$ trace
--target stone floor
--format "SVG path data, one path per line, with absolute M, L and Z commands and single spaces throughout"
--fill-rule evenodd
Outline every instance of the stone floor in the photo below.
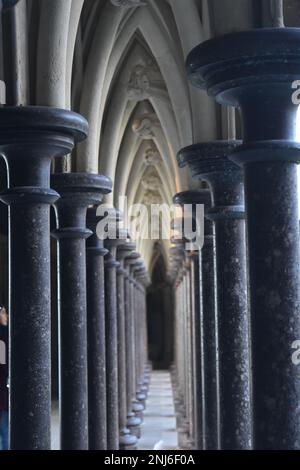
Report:
M 167 450 L 176 449 L 178 444 L 178 438 L 176 428 L 176 422 L 172 388 L 170 374 L 168 371 L 153 371 L 151 377 L 146 409 L 144 413 L 144 421 L 142 427 L 142 436 L 139 442 L 138 450 L 152 450 L 155 448 L 158 450 Z M 54 401 L 52 409 L 52 450 L 59 450 L 59 429 L 58 404 Z
M 56 401 L 52 403 L 52 407 L 51 426 L 51 450 L 59 450 L 60 446 L 59 439 L 59 420 L 58 401 L 57 403 Z
M 178 443 L 178 438 L 176 428 L 176 422 L 172 388 L 170 374 L 168 371 L 153 371 L 152 373 L 146 408 L 144 415 L 144 422 L 142 428 L 142 436 L 139 442 L 139 450 L 151 450 L 155 448 L 158 450 L 168 450 L 177 449 Z

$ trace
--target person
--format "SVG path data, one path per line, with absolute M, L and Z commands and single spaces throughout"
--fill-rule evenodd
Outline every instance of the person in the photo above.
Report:
M 5 307 L 0 305 L 0 450 L 8 450 L 8 316 Z

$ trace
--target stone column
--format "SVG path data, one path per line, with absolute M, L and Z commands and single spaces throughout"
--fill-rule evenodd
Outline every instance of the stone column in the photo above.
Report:
M 2 130 L 0 140 L 0 150 L 6 161 L 9 178 L 9 188 L 0 194 L 1 201 L 9 206 L 9 241 L 10 247 L 9 266 L 10 363 L 10 449 L 15 450 L 45 450 L 51 448 L 50 429 L 51 398 L 50 393 L 50 248 L 50 220 L 49 213 L 50 205 L 58 199 L 58 194 L 50 188 L 50 164 L 53 157 L 62 157 L 73 149 L 75 143 L 86 138 L 88 127 L 86 120 L 77 114 L 64 110 L 42 107 L 11 107 L 7 106 L 0 109 L 0 126 Z
M 186 360 L 185 364 L 186 370 L 186 381 L 187 389 L 186 387 L 187 399 L 187 423 L 189 438 L 189 446 L 193 449 L 194 441 L 194 430 L 193 426 L 194 422 L 193 416 L 194 412 L 193 405 L 193 386 L 192 363 L 193 354 L 192 347 L 192 307 L 191 303 L 192 291 L 193 289 L 191 283 L 191 261 L 185 253 L 185 302 L 186 300 L 185 309 L 185 315 L 186 347 Z
M 126 320 L 126 306 L 125 302 L 126 292 L 126 277 L 127 273 L 124 267 L 124 260 L 130 252 L 131 243 L 124 243 L 118 247 L 117 254 L 117 258 L 120 264 L 119 268 L 117 270 L 117 291 L 118 333 L 118 364 L 119 376 L 118 380 L 119 404 L 119 417 L 120 439 L 120 449 L 127 450 L 136 449 L 137 445 L 137 437 L 131 433 L 127 426 L 127 400 L 129 384 L 128 383 L 128 377 L 126 371 L 126 326 L 125 328 Z
M 181 370 L 181 362 L 182 358 L 181 345 L 182 341 L 181 326 L 181 279 L 179 273 L 179 263 L 177 260 L 176 255 L 171 251 L 174 251 L 174 248 L 170 250 L 170 277 L 173 282 L 173 284 L 175 291 L 174 314 L 174 361 L 173 376 L 172 376 L 174 383 L 174 396 L 175 408 L 178 415 L 179 406 L 180 407 L 182 403 L 181 386 L 180 374 Z
M 119 413 L 118 390 L 118 330 L 117 307 L 117 269 L 121 264 L 116 260 L 117 248 L 118 244 L 125 242 L 117 239 L 107 239 L 104 245 L 110 250 L 106 256 L 105 261 L 105 306 L 106 344 L 107 399 L 107 444 L 108 450 L 119 450 Z
M 62 196 L 55 205 L 58 228 L 52 234 L 58 241 L 59 314 L 60 356 L 60 408 L 61 450 L 88 450 L 88 430 L 87 345 L 86 292 L 86 240 L 92 233 L 86 226 L 86 214 L 88 206 L 100 203 L 104 193 L 111 191 L 111 181 L 105 177 L 99 175 L 83 173 L 67 173 L 51 175 L 51 185 Z
M 143 261 L 137 261 L 132 268 L 135 281 L 134 286 L 135 312 L 135 319 L 134 323 L 135 335 L 135 345 L 136 367 L 136 397 L 139 403 L 143 404 L 144 410 L 146 407 L 146 394 L 142 391 L 143 379 L 143 369 L 144 347 L 144 343 L 142 343 L 142 331 L 143 311 L 141 295 L 142 290 L 140 285 L 139 278 L 145 271 L 145 266 Z
M 194 356 L 194 314 L 193 310 L 194 296 L 194 286 L 192 280 L 192 263 L 190 258 L 185 249 L 185 239 L 172 238 L 171 242 L 177 246 L 178 254 L 182 256 L 182 270 L 183 276 L 182 280 L 183 298 L 182 312 L 183 328 L 184 335 L 183 340 L 183 347 L 182 351 L 184 358 L 184 367 L 183 365 L 184 377 L 183 381 L 184 387 L 183 397 L 185 410 L 184 413 L 185 417 L 182 423 L 183 434 L 186 434 L 186 440 L 184 447 L 194 448 L 196 433 L 195 427 L 196 423 L 195 396 L 195 382 L 196 380 L 194 367 L 195 365 L 193 360 Z M 182 224 L 182 219 L 174 219 L 174 227 L 176 232 L 178 222 Z
M 190 410 L 189 405 L 189 396 L 190 392 L 188 366 L 189 359 L 188 352 L 188 347 L 187 310 L 188 306 L 187 299 L 187 285 L 186 278 L 187 274 L 186 265 L 186 256 L 180 240 L 177 240 L 176 246 L 175 246 L 170 249 L 170 253 L 173 258 L 178 274 L 179 294 L 179 305 L 177 306 L 178 338 L 179 353 L 178 354 L 178 370 L 177 374 L 178 386 L 178 418 L 179 444 L 181 448 L 186 448 L 190 446 L 190 418 L 189 414 Z
M 178 291 L 179 289 L 178 298 L 179 302 L 177 307 L 177 311 L 178 335 L 178 366 L 177 375 L 179 398 L 179 408 L 184 412 L 184 345 L 183 322 L 183 276 L 181 264 L 182 260 L 177 260 L 175 265 L 179 272 L 177 280 L 178 284 Z
M 132 289 L 133 321 L 132 325 L 133 331 L 133 341 L 132 343 L 134 352 L 135 374 L 135 394 L 137 403 L 142 405 L 144 411 L 145 407 L 145 402 L 146 398 L 145 394 L 141 390 L 141 380 L 140 355 L 140 301 L 138 289 L 139 287 L 138 283 L 136 279 L 137 273 L 144 269 L 144 263 L 140 258 L 131 263 L 131 272 L 133 280 L 132 285 Z
M 215 223 L 216 241 L 217 289 L 219 357 L 221 449 L 249 449 L 251 445 L 251 419 L 249 369 L 249 345 L 246 264 L 246 253 L 244 215 L 244 197 L 242 173 L 239 168 L 228 160 L 227 156 L 237 144 L 233 142 L 220 141 L 195 145 L 182 150 L 177 157 L 181 167 L 189 164 L 193 175 L 206 181 L 210 186 L 212 193 L 212 200 L 213 206 L 207 215 Z
M 137 365 L 136 354 L 136 307 L 135 286 L 134 271 L 137 266 L 140 266 L 141 261 L 139 253 L 133 252 L 130 257 L 126 259 L 130 274 L 129 281 L 130 285 L 129 289 L 130 303 L 130 329 L 129 333 L 130 339 L 130 351 L 132 367 L 132 387 L 133 393 L 132 410 L 137 416 L 143 420 L 143 416 L 144 406 L 139 399 L 138 394 Z M 140 438 L 140 435 L 136 436 Z
M 297 182 L 296 164 L 300 161 L 300 148 L 297 132 L 297 83 L 293 82 L 299 79 L 299 48 L 300 30 L 295 28 L 268 28 L 233 34 L 202 44 L 192 52 L 188 60 L 189 73 L 195 84 L 206 89 L 221 103 L 239 107 L 242 117 L 244 145 L 237 150 L 231 159 L 244 168 L 246 196 L 250 293 L 252 340 L 254 435 L 254 449 L 300 449 L 300 415 L 297 411 L 300 399 L 300 378 L 298 362 L 294 357 L 300 336 L 300 312 L 299 269 L 300 263 Z
M 94 234 L 87 239 L 87 330 L 88 352 L 88 399 L 89 421 L 89 450 L 107 450 L 107 427 L 106 404 L 106 355 L 105 350 L 106 346 L 105 339 L 105 297 L 104 274 L 104 257 L 108 252 L 103 245 L 103 241 L 99 239 L 96 232 L 97 224 L 100 219 L 97 215 L 97 206 L 87 210 L 87 226 Z
M 201 360 L 202 360 L 201 340 L 200 307 L 200 290 L 199 267 L 199 252 L 188 253 L 191 269 L 191 321 L 192 363 L 192 381 L 193 391 L 192 395 L 193 419 L 193 449 L 203 449 L 203 421 L 202 417 L 204 409 L 204 398 L 202 394 Z
M 145 408 L 146 406 L 146 401 L 148 393 L 149 385 L 149 379 L 147 367 L 148 353 L 148 345 L 147 322 L 147 310 L 146 299 L 147 287 L 149 287 L 151 283 L 150 278 L 144 266 L 140 270 L 135 273 L 137 280 L 139 284 L 140 306 L 140 367 L 141 373 L 140 384 L 140 389 L 141 393 L 145 395 Z
M 203 361 L 202 365 L 203 369 L 203 392 L 204 404 L 203 421 L 204 439 L 203 446 L 205 450 L 216 450 L 220 448 L 220 438 L 219 391 L 219 375 L 218 338 L 218 331 L 217 310 L 215 290 L 216 282 L 216 274 L 215 263 L 216 259 L 215 252 L 215 239 L 212 221 L 206 218 L 205 223 L 205 231 L 204 244 L 200 254 L 200 262 L 201 266 L 200 277 L 202 304 L 202 321 L 203 341 L 202 345 L 203 349 L 202 354 Z
M 132 434 L 139 438 L 141 434 L 140 427 L 142 423 L 142 419 L 139 415 L 143 410 L 143 406 L 137 403 L 135 399 L 134 361 L 132 343 L 132 279 L 130 273 L 130 264 L 139 258 L 139 254 L 135 251 L 135 244 L 129 242 L 126 247 L 127 249 L 124 264 L 127 274 L 125 277 L 125 327 L 126 359 L 127 394 L 127 426 Z
M 213 450 L 218 448 L 219 423 L 218 410 L 218 392 L 216 336 L 216 315 L 214 285 L 214 248 L 213 223 L 206 218 L 204 224 L 204 244 L 199 251 L 190 253 L 191 260 L 193 291 L 193 317 L 194 331 L 193 335 L 194 353 L 193 359 L 195 380 L 194 384 L 195 432 L 195 444 L 197 449 Z M 173 202 L 182 206 L 190 205 L 186 207 L 195 222 L 196 218 L 196 204 L 204 205 L 205 213 L 211 208 L 211 197 L 209 189 L 182 192 L 174 196 Z

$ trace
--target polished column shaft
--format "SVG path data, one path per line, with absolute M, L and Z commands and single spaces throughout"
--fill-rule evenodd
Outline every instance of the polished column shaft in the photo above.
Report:
M 107 392 L 107 446 L 109 450 L 119 449 L 119 424 L 118 401 L 118 346 L 117 313 L 117 284 L 116 269 L 120 266 L 116 259 L 116 247 L 109 239 L 106 245 L 110 251 L 106 256 L 105 263 L 105 309 L 106 317 L 105 321 L 106 329 L 106 352 Z
M 220 398 L 220 436 L 222 449 L 249 449 L 252 444 L 252 433 L 250 391 L 249 325 L 247 298 L 246 253 L 244 215 L 244 198 L 242 174 L 238 167 L 228 160 L 227 156 L 238 143 L 218 141 L 213 143 L 195 145 L 182 150 L 178 156 L 179 165 L 183 166 L 188 163 L 192 170 L 193 175 L 208 182 L 212 192 L 213 206 L 207 216 L 215 222 L 216 244 L 218 330 L 219 364 Z
M 142 420 L 143 416 L 144 407 L 142 403 L 138 401 L 137 392 L 137 382 L 136 359 L 136 332 L 135 328 L 136 310 L 135 286 L 134 271 L 135 267 L 141 264 L 140 256 L 137 252 L 132 252 L 130 256 L 126 258 L 126 264 L 129 273 L 128 296 L 129 307 L 128 326 L 129 330 L 128 334 L 129 340 L 129 357 L 131 360 L 131 372 L 130 372 L 132 380 L 132 410 L 135 415 Z M 140 428 L 134 428 L 137 433 L 137 437 L 140 437 Z
M 244 168 L 246 197 L 251 319 L 254 431 L 254 449 L 300 449 L 300 416 L 297 411 L 300 398 L 300 379 L 297 361 L 292 360 L 300 335 L 300 272 L 299 232 L 296 165 L 300 160 L 300 149 L 297 132 L 297 101 L 293 100 L 294 81 L 299 79 L 299 47 L 300 31 L 296 28 L 268 28 L 232 34 L 202 44 L 193 51 L 188 59 L 189 74 L 196 86 L 207 89 L 222 104 L 238 106 L 241 113 L 244 143 L 231 158 Z M 249 70 L 249 56 L 253 65 Z
M 50 220 L 49 214 L 50 205 L 58 199 L 58 194 L 50 188 L 50 166 L 52 157 L 63 156 L 71 151 L 75 142 L 86 137 L 88 127 L 86 122 L 80 115 L 60 109 L 38 107 L 2 107 L 0 111 L 0 150 L 7 163 L 9 178 L 9 188 L 1 194 L 1 200 L 10 206 L 9 211 L 9 268 L 10 360 L 10 449 L 44 450 L 50 448 L 50 418 L 51 408 L 50 385 Z
M 57 219 L 57 229 L 52 234 L 58 241 L 59 309 L 60 359 L 60 409 L 61 449 L 72 450 L 80 449 L 84 450 L 88 448 L 88 398 L 87 365 L 86 270 L 86 240 L 92 233 L 86 226 L 86 212 L 89 205 L 93 205 L 101 201 L 103 194 L 111 190 L 111 181 L 103 176 L 82 173 L 68 173 L 64 174 L 51 175 L 51 186 L 57 190 L 61 197 L 55 206 Z
M 133 371 L 134 363 L 132 345 L 132 330 L 131 326 L 132 320 L 132 298 L 131 291 L 132 281 L 129 272 L 130 270 L 128 262 L 131 257 L 140 256 L 134 252 L 134 248 L 131 249 L 132 253 L 125 258 L 125 263 L 127 274 L 125 278 L 125 327 L 126 359 L 127 392 L 127 426 L 132 434 L 140 438 L 140 428 L 142 421 L 140 417 L 135 413 L 133 409 L 134 387 L 134 378 Z
M 219 423 L 218 410 L 218 403 L 219 399 L 218 392 L 217 356 L 216 343 L 216 313 L 214 287 L 215 283 L 214 274 L 214 246 L 213 223 L 206 217 L 202 228 L 202 220 L 197 219 L 197 205 L 203 205 L 206 214 L 211 207 L 211 199 L 210 190 L 198 190 L 181 192 L 174 196 L 173 200 L 175 204 L 179 204 L 184 210 L 183 214 L 186 220 L 189 215 L 193 220 L 193 228 L 195 232 L 198 224 L 198 236 L 202 233 L 204 244 L 195 247 L 195 251 L 190 253 L 191 261 L 193 317 L 193 348 L 194 378 L 195 445 L 197 449 L 205 449 L 210 450 L 218 448 Z M 194 245 L 197 240 L 193 240 Z
M 107 449 L 107 427 L 106 404 L 106 362 L 105 339 L 105 298 L 104 275 L 104 257 L 108 252 L 103 245 L 103 241 L 99 239 L 96 232 L 99 219 L 97 216 L 97 208 L 95 207 L 87 210 L 87 226 L 94 234 L 87 239 L 87 329 L 88 353 L 88 382 L 89 438 L 89 450 L 103 450 Z
M 120 265 L 117 271 L 117 293 L 118 329 L 118 367 L 119 373 L 118 382 L 119 386 L 118 390 L 119 394 L 119 418 L 120 440 L 120 449 L 128 450 L 137 448 L 137 438 L 131 433 L 127 426 L 127 412 L 128 378 L 126 372 L 126 325 L 126 306 L 125 302 L 126 292 L 126 271 L 124 268 L 124 259 L 130 252 L 130 243 L 124 243 L 118 247 L 117 256 Z

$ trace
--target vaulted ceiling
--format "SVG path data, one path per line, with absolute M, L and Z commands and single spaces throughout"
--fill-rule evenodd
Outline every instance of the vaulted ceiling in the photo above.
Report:
M 56 171 L 69 170 L 99 172 L 111 177 L 115 188 L 106 201 L 124 210 L 118 196 L 127 196 L 129 204 L 138 203 L 165 202 L 170 205 L 176 192 L 197 186 L 186 170 L 179 170 L 176 161 L 176 154 L 180 148 L 193 143 L 220 138 L 234 138 L 236 134 L 235 112 L 216 105 L 204 92 L 195 89 L 188 82 L 185 70 L 185 58 L 193 47 L 211 37 L 232 31 L 264 26 L 283 25 L 281 2 L 277 0 L 53 0 L 21 0 L 14 12 L 17 27 L 14 39 L 18 46 L 11 68 L 16 84 L 14 89 L 8 89 L 8 101 L 20 104 L 36 104 L 70 108 L 84 115 L 90 123 L 89 138 L 79 146 L 73 156 L 56 166 Z M 299 10 L 296 0 L 285 0 L 284 5 L 285 18 L 291 23 L 299 20 Z M 150 266 L 155 241 L 138 241 L 138 248 Z M 170 241 L 160 242 L 166 259 Z

